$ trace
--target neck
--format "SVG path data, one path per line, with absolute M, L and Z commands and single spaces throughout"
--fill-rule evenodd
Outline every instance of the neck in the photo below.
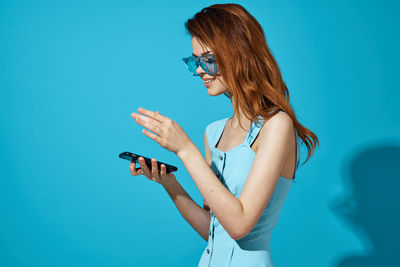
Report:
M 247 130 L 250 126 L 251 122 L 248 118 L 246 118 L 240 107 L 239 105 L 239 113 L 238 111 L 239 116 L 236 115 L 234 105 L 233 106 L 234 101 L 234 97 L 232 96 L 231 100 L 233 112 L 233 115 L 231 119 L 230 120 L 230 125 L 233 130 L 237 130 L 240 128 L 239 123 L 239 117 L 242 124 L 242 126 L 246 128 Z

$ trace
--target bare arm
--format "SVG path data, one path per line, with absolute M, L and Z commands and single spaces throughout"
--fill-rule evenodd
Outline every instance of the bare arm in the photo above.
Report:
M 236 198 L 220 181 L 204 159 L 201 153 L 193 143 L 189 143 L 184 149 L 178 151 L 177 155 L 181 159 L 200 192 L 217 218 L 224 228 L 232 238 L 237 240 L 242 238 L 250 232 L 256 224 L 269 201 L 277 182 L 285 162 L 288 157 L 291 146 L 291 141 L 294 127 L 291 118 L 285 114 L 275 114 L 264 126 L 266 131 L 262 138 L 250 171 L 244 185 L 243 189 L 239 198 Z
M 190 225 L 208 242 L 208 233 L 210 222 L 210 210 L 206 202 L 204 202 L 203 208 L 193 201 L 192 199 L 182 187 L 174 177 L 168 184 L 163 185 L 166 190 L 181 214 Z M 211 155 L 206 136 L 204 133 L 206 161 L 211 167 Z

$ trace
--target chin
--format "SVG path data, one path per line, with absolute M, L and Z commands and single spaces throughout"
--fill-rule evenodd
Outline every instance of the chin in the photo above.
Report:
M 214 94 L 216 93 L 211 89 L 207 88 L 207 91 L 210 96 L 215 96 L 218 94 Z
M 217 96 L 223 94 L 224 94 L 225 91 L 212 90 L 214 89 L 212 88 L 207 88 L 207 91 L 210 96 Z

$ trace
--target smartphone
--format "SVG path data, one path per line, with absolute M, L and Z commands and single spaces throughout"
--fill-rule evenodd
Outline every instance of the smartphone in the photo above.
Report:
M 146 164 L 149 168 L 150 170 L 152 169 L 151 158 L 146 157 L 141 155 L 129 152 L 123 152 L 119 154 L 119 157 L 126 160 L 138 162 L 138 158 L 142 156 L 145 160 Z M 158 169 L 161 170 L 161 164 L 164 164 L 166 167 L 166 172 L 169 173 L 175 171 L 177 171 L 178 168 L 174 166 L 157 160 Z

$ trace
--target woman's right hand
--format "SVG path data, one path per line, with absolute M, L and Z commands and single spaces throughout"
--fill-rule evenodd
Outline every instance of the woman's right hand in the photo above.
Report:
M 159 172 L 158 167 L 157 161 L 155 158 L 151 159 L 152 167 L 151 171 L 145 162 L 145 161 L 143 157 L 139 157 L 138 162 L 139 160 L 140 168 L 135 167 L 136 163 L 135 161 L 131 161 L 129 168 L 132 175 L 133 176 L 141 175 L 145 175 L 147 179 L 154 181 L 164 186 L 168 184 L 170 182 L 175 178 L 175 176 L 172 172 L 168 173 L 166 171 L 166 166 L 163 164 L 161 164 L 161 169 Z

